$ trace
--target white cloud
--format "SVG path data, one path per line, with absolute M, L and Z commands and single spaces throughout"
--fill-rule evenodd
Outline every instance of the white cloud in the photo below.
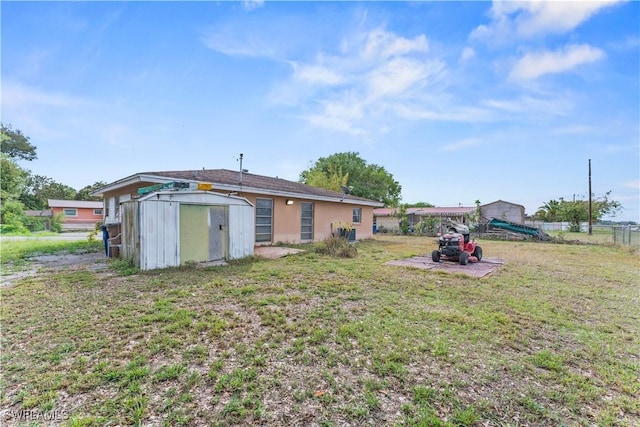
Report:
M 423 82 L 429 75 L 427 64 L 414 60 L 406 58 L 396 58 L 383 64 L 372 71 L 368 77 L 368 90 L 372 98 L 377 98 L 387 96 L 399 96 L 406 92 L 411 88 Z
M 634 189 L 640 190 L 640 180 L 636 181 L 629 181 L 624 183 L 623 185 L 626 187 Z
M 551 34 L 560 34 L 568 32 L 577 27 L 599 12 L 620 2 L 620 0 L 593 0 L 591 1 L 526 1 L 522 2 L 506 1 L 494 1 L 490 11 L 491 21 L 488 25 L 481 25 L 472 31 L 470 38 L 492 43 L 508 43 L 515 37 L 527 39 L 538 35 Z
M 460 56 L 460 62 L 466 62 L 472 59 L 476 56 L 476 53 L 474 49 L 470 47 L 465 47 L 462 52 Z
M 394 105 L 393 109 L 398 116 L 404 119 L 411 120 L 445 121 L 452 122 L 461 122 L 466 123 L 483 122 L 491 120 L 492 116 L 490 110 L 484 108 L 461 106 L 447 105 L 440 103 L 439 108 L 420 106 L 422 105 L 400 104 Z
M 443 145 L 441 148 L 441 151 L 451 152 L 452 151 L 459 151 L 470 147 L 477 146 L 481 144 L 481 140 L 474 138 L 469 138 Z
M 487 99 L 481 102 L 481 104 L 495 110 L 499 114 L 503 116 L 505 112 L 511 114 L 525 114 L 532 116 L 538 114 L 560 116 L 569 114 L 574 109 L 574 103 L 567 97 L 560 94 L 555 96 L 541 97 L 523 96 L 512 99 Z
M 30 108 L 38 105 L 43 106 L 49 106 L 63 108 L 86 104 L 86 101 L 80 98 L 63 94 L 43 91 L 36 88 L 17 83 L 3 81 L 2 88 L 2 101 L 3 107 L 11 107 L 16 108 L 21 107 Z
M 304 117 L 311 124 L 318 127 L 349 134 L 353 136 L 360 136 L 366 133 L 364 130 L 353 125 L 351 121 L 336 116 L 315 114 Z
M 524 37 L 530 37 L 537 34 L 554 33 L 563 33 L 572 30 L 605 8 L 619 2 L 618 0 L 605 0 L 603 1 L 534 1 L 527 3 L 524 9 L 526 13 L 519 15 L 517 22 L 517 32 Z
M 559 51 L 545 51 L 525 54 L 521 59 L 516 62 L 509 75 L 509 79 L 513 81 L 521 81 L 532 80 L 546 74 L 560 73 L 571 70 L 580 65 L 595 62 L 604 58 L 605 54 L 602 50 L 584 44 L 582 45 L 569 45 Z
M 293 71 L 288 81 L 277 84 L 269 96 L 272 101 L 300 109 L 308 108 L 308 113 L 301 116 L 311 125 L 355 135 L 362 135 L 374 132 L 366 130 L 375 127 L 389 129 L 385 121 L 389 113 L 397 113 L 399 104 L 424 97 L 425 91 L 441 83 L 446 75 L 446 65 L 439 59 L 430 57 L 428 40 L 423 34 L 409 39 L 381 29 L 376 29 L 369 32 L 359 32 L 343 38 L 335 51 L 315 55 L 309 60 L 289 61 Z
M 424 35 L 420 35 L 412 39 L 404 38 L 383 30 L 379 29 L 371 32 L 366 35 L 366 40 L 364 46 L 361 51 L 361 56 L 366 59 L 370 60 L 375 59 L 386 59 L 399 56 L 406 55 L 413 52 L 420 52 L 425 53 L 429 51 L 429 43 Z
M 339 73 L 324 66 L 311 64 L 311 65 L 292 63 L 292 67 L 294 68 L 294 79 L 298 81 L 313 84 L 332 86 L 333 85 L 337 85 L 343 82 L 344 78 Z
M 208 48 L 229 56 L 260 57 L 271 57 L 275 56 L 273 45 L 270 44 L 265 40 L 258 36 L 252 36 L 251 34 L 235 35 L 230 35 L 223 32 L 209 32 L 202 37 L 203 44 Z
M 264 6 L 264 0 L 247 0 L 242 2 L 242 5 L 244 9 L 248 11 L 252 11 L 261 7 Z

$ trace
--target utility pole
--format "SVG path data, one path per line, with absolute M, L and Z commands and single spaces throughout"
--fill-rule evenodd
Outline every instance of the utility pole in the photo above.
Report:
M 588 212 L 588 235 L 591 236 L 592 234 L 592 190 L 591 169 L 591 159 L 589 159 L 588 164 L 589 191 Z

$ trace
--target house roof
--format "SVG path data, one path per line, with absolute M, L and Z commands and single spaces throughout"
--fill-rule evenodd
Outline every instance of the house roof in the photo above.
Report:
M 413 208 L 407 208 L 406 212 L 408 215 L 429 216 L 458 216 L 472 213 L 477 208 L 473 207 L 434 207 L 430 208 L 424 207 L 417 207 Z M 394 208 L 382 208 L 373 210 L 374 216 L 390 216 L 397 210 Z
M 322 200 L 335 202 L 342 201 L 354 204 L 382 207 L 382 203 L 375 201 L 303 184 L 276 177 L 271 177 L 243 172 L 224 169 L 203 169 L 200 170 L 143 172 L 135 174 L 112 183 L 96 191 L 91 195 L 101 196 L 108 192 L 139 182 L 163 183 L 172 181 L 203 182 L 212 183 L 214 191 L 240 192 L 303 198 L 315 200 Z
M 66 200 L 48 199 L 48 206 L 51 208 L 83 208 L 100 209 L 104 206 L 102 201 L 88 201 L 70 200 Z
M 524 209 L 525 207 L 522 205 L 506 201 L 502 200 L 498 200 L 496 201 L 482 205 L 482 207 L 484 207 L 499 203 L 502 203 L 514 206 L 520 207 Z
M 44 210 L 25 210 L 24 213 L 26 216 L 35 217 L 48 217 L 52 216 L 52 212 L 49 208 Z

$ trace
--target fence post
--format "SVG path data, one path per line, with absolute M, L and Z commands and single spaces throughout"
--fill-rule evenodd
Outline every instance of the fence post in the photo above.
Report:
M 627 236 L 628 238 L 627 242 L 625 242 L 626 244 L 631 245 L 631 227 L 629 226 L 627 226 L 625 227 L 628 232 Z

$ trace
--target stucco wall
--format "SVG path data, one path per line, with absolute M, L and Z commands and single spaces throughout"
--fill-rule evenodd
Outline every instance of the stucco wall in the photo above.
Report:
M 64 212 L 65 209 L 75 209 L 77 213 L 77 216 L 64 216 L 65 222 L 71 224 L 75 223 L 80 224 L 94 224 L 102 221 L 102 214 L 94 215 L 94 208 L 60 208 L 56 207 L 52 209 L 52 215 L 54 216 Z
M 332 229 L 332 223 L 339 222 L 352 225 L 356 232 L 356 239 L 369 238 L 373 236 L 373 207 L 341 203 L 328 202 L 275 196 L 271 197 L 246 193 L 242 193 L 251 203 L 256 204 L 256 198 L 271 198 L 273 202 L 273 241 L 265 244 L 282 242 L 287 243 L 301 243 L 301 202 L 311 202 L 314 206 L 313 231 L 314 241 L 319 241 L 331 235 Z M 360 224 L 353 224 L 353 208 L 362 208 L 361 220 Z M 286 205 L 286 199 L 293 200 L 293 205 Z
M 506 220 L 512 222 L 524 224 L 525 217 L 524 206 L 502 201 L 498 201 L 496 202 L 481 206 L 481 213 L 482 217 L 489 219 L 493 218 Z
M 343 202 L 330 202 L 309 200 L 301 198 L 286 197 L 269 195 L 259 195 L 252 193 L 243 192 L 237 195 L 245 198 L 255 206 L 257 198 L 273 199 L 273 234 L 271 242 L 265 242 L 260 244 L 268 244 L 281 242 L 294 243 L 301 243 L 301 202 L 307 201 L 314 204 L 314 241 L 320 241 L 331 234 L 331 224 L 337 221 L 352 225 L 356 232 L 356 238 L 359 240 L 373 237 L 373 207 L 360 205 L 349 204 L 347 200 Z M 128 199 L 137 196 L 137 189 L 151 184 L 149 183 L 139 182 L 114 192 L 104 193 L 105 207 L 109 205 L 109 218 L 105 218 L 105 222 L 120 222 L 120 217 L 116 215 L 117 208 L 115 203 L 116 199 L 124 198 Z M 352 224 L 353 208 L 360 208 L 362 212 L 360 224 Z M 292 205 L 285 204 L 287 199 L 294 200 Z

